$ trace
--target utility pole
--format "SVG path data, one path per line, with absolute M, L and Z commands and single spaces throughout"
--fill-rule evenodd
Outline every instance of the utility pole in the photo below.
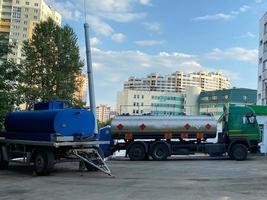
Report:
M 91 52 L 90 41 L 89 28 L 89 24 L 87 23 L 86 16 L 86 7 L 85 0 L 84 0 L 85 18 L 84 28 L 85 34 L 86 53 L 87 68 L 88 88 L 89 97 L 90 107 L 91 112 L 94 114 L 95 120 L 95 128 L 94 133 L 96 134 L 98 133 L 97 118 L 96 112 L 95 93 L 94 87 L 93 72 L 92 65 Z

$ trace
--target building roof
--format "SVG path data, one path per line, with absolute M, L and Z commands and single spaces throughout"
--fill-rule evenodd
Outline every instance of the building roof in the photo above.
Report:
M 201 104 L 202 103 L 243 103 L 256 104 L 257 98 L 257 90 L 244 88 L 234 88 L 230 89 L 227 89 L 212 91 L 201 92 L 201 94 L 199 96 L 198 102 Z

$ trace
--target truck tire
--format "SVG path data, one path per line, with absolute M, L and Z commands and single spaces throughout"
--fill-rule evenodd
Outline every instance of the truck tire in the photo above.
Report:
M 88 172 L 89 171 L 98 171 L 98 169 L 91 165 L 83 161 L 80 162 L 84 162 L 85 166 Z M 97 150 L 99 155 L 100 155 L 103 160 L 104 158 L 104 154 L 102 150 L 102 149 L 99 148 L 99 147 L 95 147 L 93 148 Z M 99 164 L 97 160 L 94 160 L 93 163 L 97 165 Z
M 53 170 L 55 162 L 55 157 L 53 152 L 49 150 L 39 150 L 35 153 L 34 162 L 34 170 L 38 176 L 44 176 L 49 175 L 52 170 Z
M 145 147 L 142 143 L 133 143 L 129 148 L 128 153 L 130 160 L 134 161 L 138 161 L 145 160 L 146 156 Z
M 1 147 L 0 145 L 0 170 L 4 170 L 8 168 L 9 162 L 5 160 L 4 161 L 3 154 Z
M 159 142 L 152 145 L 151 154 L 151 158 L 152 156 L 153 160 L 160 161 L 166 160 L 169 155 L 169 148 L 167 144 L 162 142 Z
M 237 160 L 238 161 L 242 161 L 247 159 L 248 150 L 246 146 L 242 144 L 234 144 L 231 148 L 229 155 L 231 159 Z

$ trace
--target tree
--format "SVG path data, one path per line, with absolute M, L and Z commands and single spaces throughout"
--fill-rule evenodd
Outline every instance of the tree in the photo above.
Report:
M 0 65 L 0 131 L 3 127 L 3 124 L 6 114 L 14 110 L 19 101 L 18 88 L 19 84 L 18 80 L 20 75 L 20 65 L 17 65 L 13 60 L 9 60 L 3 59 L 3 61 Z M 15 46 L 12 44 L 7 43 L 9 42 L 5 42 L 5 39 L 1 34 L 0 39 L 0 58 L 2 58 L 8 54 L 9 53 L 11 53 L 11 49 Z
M 66 99 L 74 102 L 78 102 L 74 95 L 75 91 L 80 87 L 80 83 L 77 81 L 76 77 L 81 74 L 83 64 L 80 60 L 79 49 L 77 42 L 77 37 L 71 27 L 67 25 L 61 28 L 50 18 L 48 20 L 36 25 L 31 39 L 24 42 L 22 52 L 25 59 L 22 62 L 22 71 L 20 91 L 23 97 L 23 101 L 27 103 L 31 101 L 44 101 L 54 99 Z

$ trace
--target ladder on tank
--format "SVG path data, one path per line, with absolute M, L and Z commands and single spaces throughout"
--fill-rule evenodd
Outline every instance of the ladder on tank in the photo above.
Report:
M 108 176 L 112 176 L 111 171 L 107 165 L 104 160 L 96 149 L 92 148 L 93 149 L 88 149 L 87 151 L 81 150 L 72 150 L 73 154 L 81 160 L 79 168 L 81 169 L 85 169 L 85 168 L 93 170 L 99 170 L 104 173 L 110 175 Z

